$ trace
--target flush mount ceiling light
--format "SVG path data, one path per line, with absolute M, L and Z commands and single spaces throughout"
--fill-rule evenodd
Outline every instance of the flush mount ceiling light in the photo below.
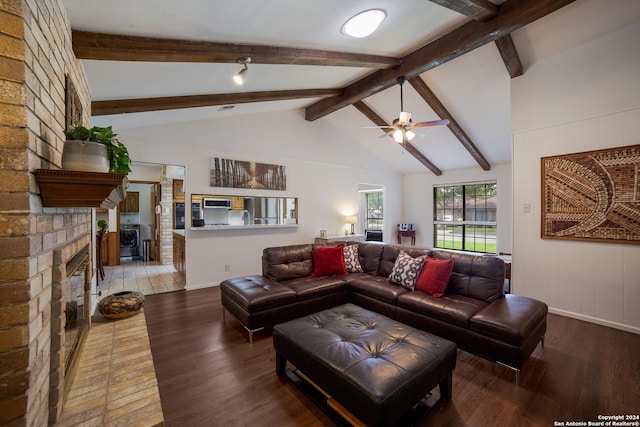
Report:
M 238 63 L 243 65 L 243 67 L 237 74 L 233 76 L 233 80 L 236 84 L 241 85 L 243 85 L 245 76 L 248 70 L 248 66 L 247 64 L 251 62 L 251 58 L 249 57 L 242 57 L 237 60 Z
M 352 17 L 343 25 L 342 30 L 343 34 L 356 38 L 360 38 L 368 36 L 374 32 L 386 17 L 386 12 L 380 9 L 372 9 L 360 13 Z

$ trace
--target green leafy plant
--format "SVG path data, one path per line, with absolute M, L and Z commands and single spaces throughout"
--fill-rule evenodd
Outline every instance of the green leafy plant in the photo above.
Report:
M 110 165 L 110 172 L 128 174 L 131 170 L 130 166 L 131 162 L 128 151 L 125 145 L 116 138 L 117 134 L 114 133 L 111 126 L 105 127 L 99 127 L 95 126 L 89 129 L 83 126 L 76 126 L 64 132 L 67 140 L 74 140 L 91 141 L 101 143 L 107 147 L 107 153 Z

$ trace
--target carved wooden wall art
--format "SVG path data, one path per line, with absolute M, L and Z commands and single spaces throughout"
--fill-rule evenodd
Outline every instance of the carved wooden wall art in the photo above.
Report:
M 592 241 L 618 243 L 640 244 L 640 145 L 635 145 L 609 149 L 541 158 L 542 194 L 542 238 Z

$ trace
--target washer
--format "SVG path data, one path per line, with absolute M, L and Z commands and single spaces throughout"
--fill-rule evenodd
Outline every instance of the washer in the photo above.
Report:
M 121 224 L 120 229 L 120 257 L 138 257 L 140 254 L 140 250 L 139 246 L 140 242 L 140 224 Z

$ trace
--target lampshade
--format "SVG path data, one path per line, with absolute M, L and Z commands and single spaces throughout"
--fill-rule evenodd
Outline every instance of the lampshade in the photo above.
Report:
M 402 143 L 403 141 L 403 135 L 402 130 L 398 129 L 397 129 L 395 130 L 394 130 L 392 135 L 395 142 Z
M 357 222 L 357 218 L 354 214 L 353 216 L 345 216 L 345 219 L 344 219 L 346 223 L 351 224 L 351 235 L 354 235 L 355 233 L 355 223 Z
M 392 136 L 395 142 L 401 143 L 404 141 L 403 136 L 406 137 L 406 141 L 411 141 L 416 135 L 414 131 L 408 130 L 397 129 L 393 131 Z

